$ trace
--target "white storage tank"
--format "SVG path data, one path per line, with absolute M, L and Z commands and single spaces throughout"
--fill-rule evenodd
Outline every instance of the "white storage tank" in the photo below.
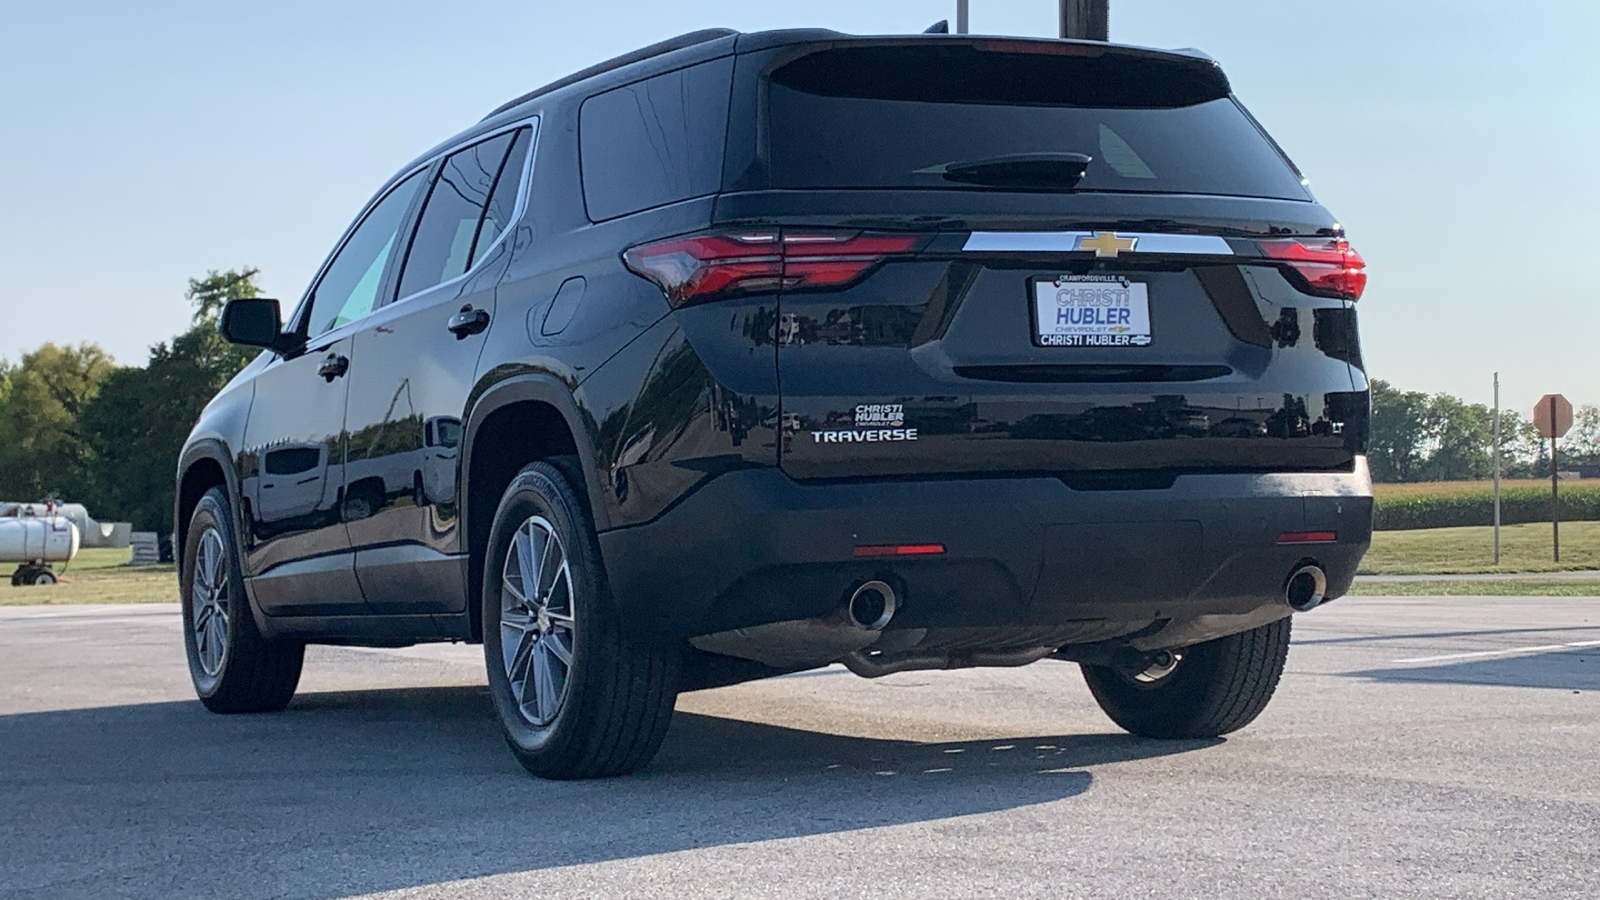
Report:
M 16 518 L 0 518 L 0 563 L 15 563 L 24 565 L 60 563 L 70 562 L 78 552 L 80 541 L 78 529 L 68 518 L 61 516 L 27 516 Z

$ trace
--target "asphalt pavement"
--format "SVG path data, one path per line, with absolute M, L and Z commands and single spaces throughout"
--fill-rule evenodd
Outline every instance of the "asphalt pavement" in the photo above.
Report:
M 1578 897 L 1600 892 L 1600 598 L 1353 598 L 1297 618 L 1289 671 L 1275 701 L 1252 727 L 1221 741 L 1154 742 L 1122 735 L 1098 712 L 1073 665 L 1046 661 L 1023 669 L 906 673 L 868 682 L 838 668 L 685 696 L 661 754 L 641 775 L 608 781 L 554 784 L 527 777 L 500 742 L 483 682 L 480 648 L 440 646 L 388 651 L 312 648 L 298 699 L 281 715 L 211 716 L 191 697 L 175 606 L 0 607 L 0 897 L 783 897 L 1244 897 Z

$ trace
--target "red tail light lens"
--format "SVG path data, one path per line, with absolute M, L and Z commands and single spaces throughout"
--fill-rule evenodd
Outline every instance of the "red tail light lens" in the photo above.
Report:
M 923 544 L 875 545 L 858 545 L 854 547 L 853 555 L 857 557 L 882 557 L 932 555 L 942 555 L 947 550 L 943 544 L 933 543 Z
M 680 238 L 634 247 L 624 252 L 623 259 L 630 270 L 660 286 L 674 308 L 742 294 L 788 290 L 829 289 L 849 285 L 891 256 L 914 252 L 926 239 L 920 235 L 843 232 L 795 232 L 770 230 L 720 232 Z
M 1364 259 L 1343 239 L 1282 239 L 1257 242 L 1263 253 L 1270 258 L 1284 261 L 1307 282 L 1312 290 L 1354 300 L 1361 298 L 1367 281 Z
M 1281 545 L 1331 543 L 1337 542 L 1337 531 L 1289 531 L 1280 533 L 1276 542 Z
M 973 42 L 977 50 L 1012 54 L 1023 53 L 1041 55 L 1087 57 L 1100 57 L 1106 54 L 1098 45 L 1059 43 L 1055 41 L 1014 39 L 980 39 Z

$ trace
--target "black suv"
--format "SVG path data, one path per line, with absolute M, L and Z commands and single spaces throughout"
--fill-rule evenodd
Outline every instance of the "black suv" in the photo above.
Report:
M 1157 738 L 1213 736 L 1245 726 L 1269 701 L 1285 662 L 1291 615 L 1343 594 L 1370 539 L 1369 399 L 1354 320 L 1365 265 L 1280 149 L 1235 99 L 1221 69 L 1204 55 L 1083 42 L 962 36 L 857 37 L 819 30 L 743 34 L 700 31 L 608 62 L 516 99 L 403 168 L 356 217 L 285 325 L 275 300 L 234 300 L 220 325 L 231 341 L 268 348 L 207 407 L 180 458 L 177 501 L 187 656 L 200 699 L 218 713 L 282 709 L 295 691 L 306 642 L 390 647 L 425 641 L 482 641 L 493 699 L 510 746 L 531 772 L 554 777 L 604 776 L 642 767 L 662 740 L 678 693 L 840 663 L 866 678 L 909 670 L 1074 661 L 1118 725 Z

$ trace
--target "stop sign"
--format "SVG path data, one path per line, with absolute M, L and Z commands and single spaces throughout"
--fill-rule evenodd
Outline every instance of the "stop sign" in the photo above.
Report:
M 1536 428 L 1541 436 L 1548 439 L 1564 436 L 1573 424 L 1573 406 L 1564 396 L 1557 394 L 1548 394 L 1540 399 L 1533 412 L 1533 420 Z

